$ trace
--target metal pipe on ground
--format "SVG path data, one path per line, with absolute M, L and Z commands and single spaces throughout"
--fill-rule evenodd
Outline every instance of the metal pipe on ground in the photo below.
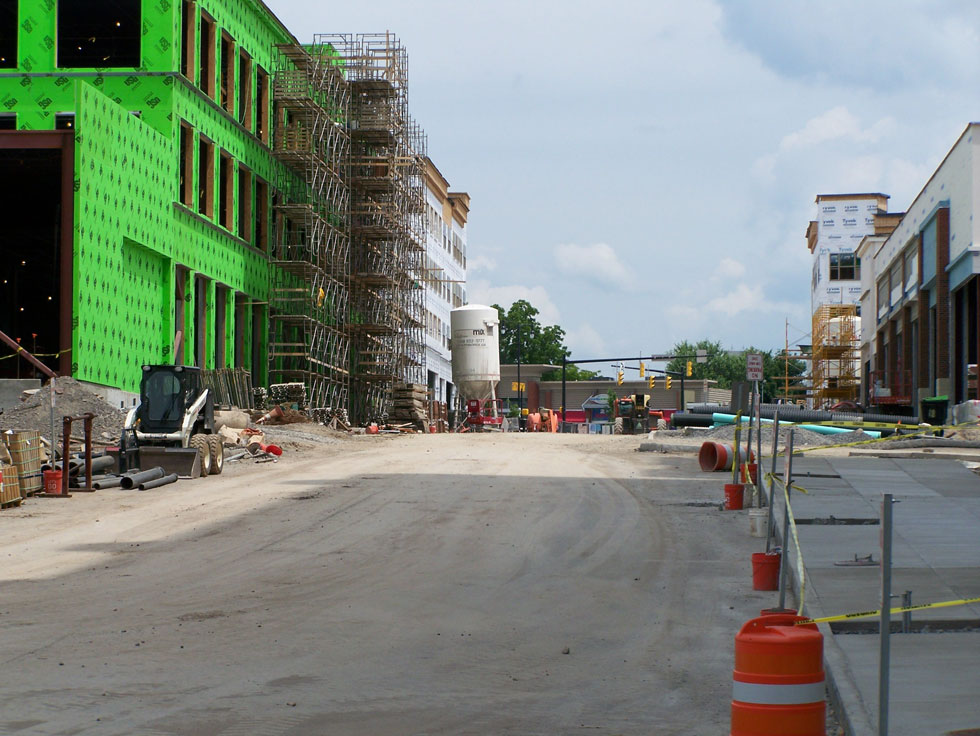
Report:
M 93 482 L 93 487 L 97 490 L 102 490 L 110 488 L 120 487 L 123 477 L 121 476 L 107 476 L 102 479 Z
M 121 487 L 126 490 L 130 490 L 141 485 L 141 484 L 161 478 L 166 474 L 162 467 L 156 467 L 136 474 L 123 476 L 121 480 Z
M 170 484 L 175 483 L 178 479 L 176 472 L 156 479 L 140 483 L 138 490 L 148 490 Z

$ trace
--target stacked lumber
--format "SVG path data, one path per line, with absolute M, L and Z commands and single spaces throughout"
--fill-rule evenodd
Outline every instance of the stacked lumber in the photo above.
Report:
M 426 431 L 428 420 L 428 390 L 426 386 L 421 384 L 397 384 L 393 390 L 393 406 L 390 418 L 391 423 L 395 424 L 410 423 L 420 430 Z
M 21 496 L 19 486 L 17 469 L 15 465 L 9 464 L 0 464 L 0 508 L 6 508 L 13 505 L 18 505 L 21 500 Z

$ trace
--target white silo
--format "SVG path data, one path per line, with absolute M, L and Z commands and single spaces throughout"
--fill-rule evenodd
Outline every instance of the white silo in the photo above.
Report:
M 453 380 L 463 398 L 484 400 L 497 398 L 496 392 L 500 377 L 499 334 L 499 315 L 496 309 L 488 306 L 471 304 L 452 310 L 450 319 L 452 335 L 451 347 Z

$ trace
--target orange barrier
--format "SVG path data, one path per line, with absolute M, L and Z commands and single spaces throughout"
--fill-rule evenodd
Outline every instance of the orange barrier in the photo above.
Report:
M 791 614 L 773 614 L 749 620 L 735 636 L 735 659 L 730 736 L 826 736 L 826 711 L 823 660 L 823 637 L 815 624 L 794 625 L 805 618 Z

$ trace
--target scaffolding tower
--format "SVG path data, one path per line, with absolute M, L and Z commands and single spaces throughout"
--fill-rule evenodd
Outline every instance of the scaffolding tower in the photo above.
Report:
M 820 409 L 841 401 L 857 401 L 860 387 L 860 324 L 856 305 L 825 305 L 818 308 L 812 318 L 812 388 L 811 393 L 814 408 Z
M 292 44 L 278 45 L 273 87 L 274 118 L 273 153 L 284 166 L 283 175 L 275 182 L 274 225 L 270 240 L 274 276 L 271 290 L 269 356 L 271 383 L 302 382 L 306 387 L 308 405 L 312 408 L 347 409 L 349 400 L 349 336 L 346 328 L 350 274 L 350 204 L 349 173 L 350 141 L 348 130 L 350 91 L 333 50 L 328 44 L 317 42 L 307 48 Z
M 408 108 L 408 60 L 406 51 L 394 34 L 325 34 L 316 36 L 316 44 L 336 49 L 350 93 L 349 121 L 350 147 L 350 277 L 348 333 L 351 345 L 351 414 L 353 421 L 384 420 L 391 409 L 393 388 L 398 382 L 425 383 L 424 318 L 425 314 L 424 261 L 425 250 L 423 161 L 426 154 L 426 139 L 420 127 L 410 118 Z

